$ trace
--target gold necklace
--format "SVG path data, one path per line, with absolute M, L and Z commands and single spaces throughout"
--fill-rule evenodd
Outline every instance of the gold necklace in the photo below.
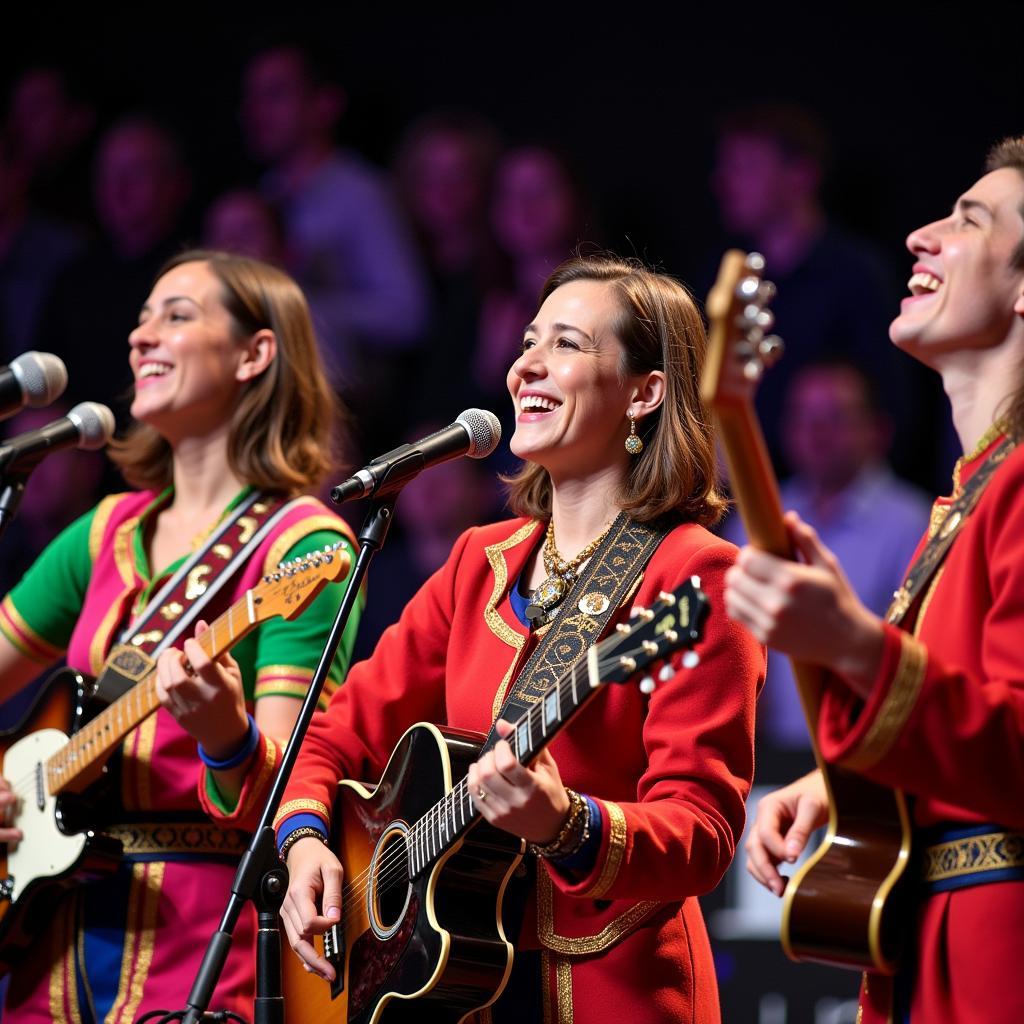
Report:
M 548 575 L 536 589 L 532 596 L 530 605 L 525 612 L 529 618 L 537 618 L 530 611 L 534 610 L 542 614 L 548 612 L 562 601 L 577 578 L 578 570 L 582 563 L 588 559 L 602 542 L 611 528 L 611 524 L 597 537 L 583 548 L 573 559 L 565 560 L 559 553 L 554 540 L 553 520 L 549 520 L 542 552 L 544 568 Z

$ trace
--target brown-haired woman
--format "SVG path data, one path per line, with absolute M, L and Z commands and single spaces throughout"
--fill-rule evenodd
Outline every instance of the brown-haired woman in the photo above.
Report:
M 516 949 L 511 978 L 488 1013 L 490 1020 L 717 1021 L 718 1005 L 712 960 L 696 896 L 714 887 L 731 861 L 742 827 L 751 774 L 755 695 L 764 671 L 763 651 L 721 612 L 722 581 L 735 550 L 704 529 L 720 515 L 710 422 L 698 402 L 696 385 L 706 341 L 698 312 L 684 287 L 664 276 L 612 259 L 575 259 L 554 271 L 507 378 L 517 417 L 511 448 L 526 464 L 512 482 L 512 506 L 521 518 L 470 530 L 458 540 L 446 565 L 422 588 L 367 661 L 356 665 L 307 739 L 279 818 L 278 839 L 292 876 L 283 914 L 291 944 L 308 968 L 328 978 L 334 970 L 311 943 L 354 901 L 335 855 L 322 841 L 338 778 L 377 779 L 405 728 L 422 720 L 486 733 L 499 714 L 516 674 L 548 630 L 576 629 L 587 647 L 602 603 L 587 592 L 588 557 L 613 577 L 633 555 L 628 544 L 594 552 L 599 537 L 639 536 L 641 523 L 668 531 L 618 605 L 606 629 L 697 574 L 711 602 L 698 669 L 679 673 L 647 695 L 635 685 L 608 687 L 526 769 L 504 739 L 468 769 L 467 788 L 476 811 L 493 825 L 533 844 L 526 879 L 513 879 L 504 902 L 507 932 Z M 513 729 L 499 720 L 502 738 Z
M 344 524 L 313 498 L 295 496 L 316 486 L 331 466 L 330 435 L 335 401 L 322 373 L 306 301 L 294 281 L 268 264 L 224 253 L 192 251 L 175 258 L 160 272 L 128 342 L 135 387 L 131 410 L 135 422 L 110 452 L 127 479 L 142 490 L 110 496 L 56 539 L 0 606 L 0 676 L 5 694 L 16 690 L 62 654 L 72 668 L 96 675 L 117 642 L 155 643 L 243 549 L 248 559 L 201 612 L 209 621 L 283 561 L 349 538 Z M 163 654 L 157 665 L 157 692 L 163 707 L 129 734 L 120 749 L 114 805 L 96 825 L 125 842 L 124 861 L 111 877 L 75 888 L 58 906 L 27 962 L 12 975 L 4 1019 L 130 1022 L 149 1010 L 181 1006 L 222 908 L 245 837 L 237 829 L 212 826 L 202 808 L 250 810 L 251 794 L 240 789 L 247 765 L 257 765 L 260 777 L 270 773 L 292 726 L 340 600 L 341 586 L 330 585 L 296 621 L 269 620 L 218 661 L 210 662 L 194 639 Z M 243 918 L 213 1006 L 246 1013 L 253 995 L 253 918 Z M 161 595 L 145 628 L 137 617 L 195 552 L 205 549 L 179 601 Z M 328 686 L 337 686 L 351 649 L 352 623 Z M 0 840 L 31 843 L 16 813 Z M 0 806 L 18 806 L 18 779 L 0 788 Z M 201 760 L 211 767 L 200 795 Z

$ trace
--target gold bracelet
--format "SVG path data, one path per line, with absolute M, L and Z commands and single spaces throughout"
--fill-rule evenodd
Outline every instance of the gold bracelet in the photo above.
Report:
M 288 853 L 293 845 L 300 839 L 308 837 L 316 837 L 325 845 L 329 845 L 328 840 L 321 831 L 311 826 L 303 826 L 296 829 L 288 835 L 280 847 L 279 856 L 282 861 L 286 860 Z
M 570 803 L 569 811 L 561 829 L 556 837 L 548 843 L 531 843 L 529 848 L 531 853 L 547 859 L 558 859 L 569 856 L 578 851 L 589 836 L 589 808 L 585 799 L 577 791 L 566 788 Z

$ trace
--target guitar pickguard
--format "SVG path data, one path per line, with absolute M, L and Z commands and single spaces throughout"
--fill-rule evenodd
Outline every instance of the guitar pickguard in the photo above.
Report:
M 42 729 L 24 737 L 9 748 L 3 760 L 2 773 L 19 795 L 13 822 L 24 834 L 23 840 L 7 852 L 8 900 L 18 900 L 33 882 L 41 878 L 59 878 L 74 868 L 84 851 L 88 838 L 86 834 L 68 835 L 60 830 L 56 796 L 49 795 L 42 773 L 45 760 L 66 745 L 68 737 L 57 729 Z

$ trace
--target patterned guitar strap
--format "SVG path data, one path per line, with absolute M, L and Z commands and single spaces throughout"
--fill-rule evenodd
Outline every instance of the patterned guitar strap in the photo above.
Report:
M 585 568 L 561 603 L 560 610 L 512 685 L 497 717 L 513 722 L 540 700 L 545 691 L 599 639 L 609 621 L 634 586 L 638 578 L 669 529 L 636 523 L 621 512 Z M 500 739 L 493 725 L 480 751 L 489 750 Z
M 280 497 L 254 492 L 241 501 L 215 530 L 200 549 L 193 553 L 149 601 L 146 607 L 121 634 L 108 656 L 103 671 L 95 683 L 95 693 L 106 702 L 114 701 L 151 672 L 160 653 L 174 644 L 210 605 L 224 586 L 246 562 L 290 507 L 291 503 Z
M 908 571 L 900 588 L 894 593 L 892 602 L 886 614 L 885 621 L 893 625 L 900 625 L 940 566 L 969 515 L 973 510 L 994 473 L 1016 447 L 1016 440 L 1004 438 L 972 476 L 957 499 L 951 504 L 941 525 L 930 538 L 925 547 Z

